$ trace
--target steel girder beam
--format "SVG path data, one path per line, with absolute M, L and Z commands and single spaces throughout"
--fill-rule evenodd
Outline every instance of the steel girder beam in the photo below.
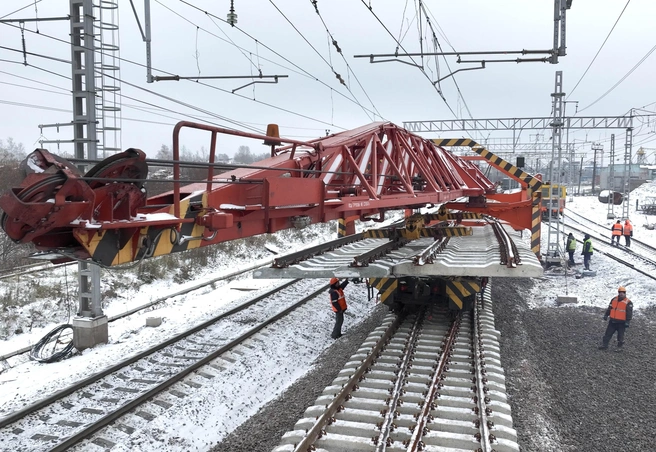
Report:
M 417 133 L 428 132 L 478 131 L 532 130 L 553 129 L 553 117 L 529 117 L 527 118 L 509 118 L 475 119 L 438 120 L 424 121 L 404 121 L 403 127 L 409 131 Z M 564 117 L 562 128 L 577 129 L 625 129 L 633 127 L 633 116 L 617 116 L 615 117 Z

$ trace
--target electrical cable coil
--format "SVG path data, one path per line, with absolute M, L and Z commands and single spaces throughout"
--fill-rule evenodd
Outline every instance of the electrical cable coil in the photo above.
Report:
M 62 324 L 51 331 L 36 343 L 30 351 L 30 359 L 43 363 L 53 363 L 67 358 L 73 354 L 74 344 L 72 339 L 61 349 L 57 350 L 57 345 L 64 343 L 59 340 L 66 329 L 71 329 L 71 338 L 73 327 L 71 324 Z M 51 345 L 53 347 L 47 347 Z

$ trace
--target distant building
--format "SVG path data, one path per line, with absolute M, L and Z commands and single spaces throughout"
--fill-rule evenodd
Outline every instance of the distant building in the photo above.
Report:
M 616 164 L 611 167 L 596 168 L 599 175 L 599 185 L 602 190 L 610 189 L 611 169 L 612 171 L 613 191 L 624 192 L 626 172 L 628 172 L 630 185 L 629 190 L 632 190 L 649 180 L 653 180 L 656 173 L 656 166 L 633 164 L 629 166 L 622 164 Z

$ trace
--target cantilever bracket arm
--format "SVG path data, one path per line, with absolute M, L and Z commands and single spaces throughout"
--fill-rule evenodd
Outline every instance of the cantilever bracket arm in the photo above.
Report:
M 168 81 L 191 80 L 218 79 L 266 79 L 272 78 L 276 80 L 275 82 L 267 82 L 270 83 L 277 83 L 278 78 L 287 78 L 289 75 L 263 75 L 258 75 L 236 76 L 181 76 L 177 75 L 167 76 L 153 76 L 152 79 L 154 81 Z
M 374 61 L 375 56 L 374 55 L 370 55 L 370 63 L 376 63 L 393 62 L 397 62 L 405 64 L 423 69 L 423 66 L 405 61 L 398 58 L 389 59 Z
M 446 76 L 439 79 L 432 83 L 435 85 L 444 80 L 454 75 L 459 72 L 483 69 L 485 68 L 485 61 L 482 61 L 480 67 L 467 68 L 459 69 L 451 73 Z
M 239 90 L 255 84 L 277 84 L 278 82 L 278 78 L 281 77 L 288 77 L 285 75 L 283 76 L 272 76 L 274 77 L 274 81 L 253 81 L 247 84 L 234 89 L 232 91 L 233 94 L 237 91 Z

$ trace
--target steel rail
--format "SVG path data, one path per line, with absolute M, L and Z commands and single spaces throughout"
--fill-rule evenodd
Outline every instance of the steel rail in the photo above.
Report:
M 0 276 L 0 280 L 3 280 L 28 274 L 38 273 L 49 270 L 53 270 L 67 265 L 71 265 L 74 263 L 68 262 L 64 263 L 56 264 L 43 268 L 37 269 L 31 269 L 20 270 L 14 273 L 8 273 Z M 35 267 L 38 266 L 48 265 L 50 263 L 36 263 L 31 265 Z M 29 266 L 19 267 L 20 268 L 31 267 Z M 6 271 L 11 271 L 10 269 Z
M 621 250 L 656 267 L 656 261 L 635 251 L 635 250 L 623 245 L 615 246 L 615 249 Z M 635 243 L 640 247 L 645 248 L 647 252 L 656 254 L 656 248 L 643 242 L 631 239 L 631 244 Z M 602 225 L 586 218 L 582 217 L 585 221 L 593 224 L 606 232 L 608 229 Z M 583 234 L 587 232 L 564 222 L 563 225 L 567 227 Z M 599 239 L 599 236 L 594 237 L 602 243 L 607 243 L 608 238 L 606 237 Z M 582 222 L 570 217 L 566 217 L 570 220 L 583 226 Z M 609 255 L 615 259 L 610 253 Z
M 581 222 L 571 217 L 571 214 L 575 214 L 575 215 L 592 224 L 605 231 L 610 230 L 605 226 L 595 222 L 594 221 L 584 217 L 578 213 L 568 210 L 568 212 L 565 216 L 566 219 L 569 219 L 578 223 L 581 224 Z M 650 252 L 656 255 L 656 248 L 638 239 L 631 237 L 631 243 L 636 244 Z
M 181 380 L 192 372 L 205 365 L 236 346 L 271 324 L 284 317 L 304 304 L 311 300 L 329 287 L 328 285 L 323 285 L 317 290 L 251 329 L 241 335 L 215 351 L 191 365 L 173 377 L 160 384 L 119 408 L 119 409 L 105 416 L 56 446 L 50 451 L 55 452 L 63 452 L 83 439 L 94 433 L 161 392 Z
M 131 357 L 92 375 L 68 387 L 58 391 L 45 398 L 7 416 L 0 420 L 0 429 L 5 427 L 44 407 L 49 405 L 64 397 L 73 393 L 139 360 L 211 325 L 224 318 L 234 314 L 299 281 L 297 278 L 296 280 L 286 283 L 235 307 L 186 331 L 175 336 L 162 343 L 147 349 Z
M 388 254 L 393 250 L 397 250 L 407 244 L 410 240 L 401 238 L 394 240 L 392 240 L 362 254 L 354 257 L 352 263 L 348 266 L 353 267 L 365 267 L 374 261 Z
M 405 384 L 405 375 L 411 366 L 415 353 L 416 346 L 422 326 L 425 313 L 425 310 L 422 314 L 417 316 L 413 325 L 404 351 L 404 355 L 402 361 L 398 367 L 397 376 L 392 392 L 392 397 L 389 403 L 384 419 L 381 423 L 379 438 L 374 438 L 374 443 L 376 446 L 376 452 L 385 452 L 388 445 L 391 445 L 390 440 L 390 435 L 393 429 L 393 425 L 396 414 L 397 408 L 400 404 L 400 400 L 403 393 L 401 389 Z
M 505 265 L 509 268 L 515 268 L 520 261 L 516 246 L 507 232 L 498 221 L 490 221 L 493 230 L 500 248 L 501 258 L 501 264 Z
M 148 308 L 172 298 L 197 290 L 222 280 L 231 278 L 268 265 L 268 264 L 261 265 L 257 264 L 248 267 L 244 269 L 238 270 L 190 287 L 164 296 L 121 313 L 108 318 L 108 322 L 112 322 L 126 317 L 140 311 Z M 29 352 L 32 349 L 33 345 L 29 345 L 0 356 L 0 362 L 14 356 Z M 70 265 L 69 263 L 59 265 Z
M 490 431 L 491 424 L 488 418 L 488 410 L 487 406 L 489 399 L 486 394 L 485 377 L 485 360 L 480 329 L 480 316 L 481 303 L 476 303 L 473 313 L 472 323 L 473 335 L 475 382 L 476 395 L 478 406 L 478 427 L 480 432 L 481 452 L 489 452 L 493 451 L 491 443 L 494 438 Z
M 367 357 L 349 379 L 324 412 L 316 421 L 311 429 L 307 431 L 306 436 L 294 448 L 294 452 L 307 452 L 313 446 L 314 442 L 322 436 L 323 432 L 323 428 L 333 417 L 347 398 L 348 395 L 357 388 L 357 383 L 376 359 L 388 341 L 398 329 L 403 319 L 400 315 L 395 320 L 387 329 L 371 350 Z
M 436 239 L 433 243 L 413 257 L 413 261 L 415 265 L 421 266 L 427 263 L 432 265 L 433 261 L 433 258 L 438 254 L 443 251 L 447 243 L 448 243 L 449 237 L 445 237 L 441 238 L 436 237 Z
M 656 276 L 653 274 L 643 270 L 635 267 L 633 263 L 626 261 L 610 253 L 604 251 L 600 249 L 598 245 L 596 245 L 597 247 L 595 251 L 612 259 L 651 279 L 656 281 Z M 656 267 L 656 262 L 651 260 L 632 251 L 624 248 L 616 248 L 621 249 L 626 252 L 633 255 L 634 257 L 642 260 Z M 580 233 L 589 233 L 577 228 L 570 225 L 567 225 L 568 228 Z M 603 244 L 606 239 L 602 239 L 601 242 Z M 592 237 L 599 240 L 599 237 Z M 577 242 L 583 242 L 577 239 Z M 564 234 L 565 235 L 564 231 L 560 231 Z
M 275 268 L 284 268 L 297 263 L 303 260 L 308 259 L 317 255 L 351 243 L 357 241 L 362 240 L 364 236 L 363 233 L 357 233 L 315 246 L 296 252 L 285 255 L 280 257 L 274 258 L 272 266 Z
M 452 324 L 447 334 L 443 345 L 441 354 L 427 391 L 421 411 L 417 417 L 417 423 L 414 427 L 411 438 L 406 445 L 407 452 L 414 452 L 423 450 L 423 443 L 420 438 L 426 433 L 427 425 L 431 420 L 431 412 L 433 405 L 433 401 L 438 391 L 440 382 L 447 365 L 451 351 L 455 342 L 461 321 L 459 316 Z

